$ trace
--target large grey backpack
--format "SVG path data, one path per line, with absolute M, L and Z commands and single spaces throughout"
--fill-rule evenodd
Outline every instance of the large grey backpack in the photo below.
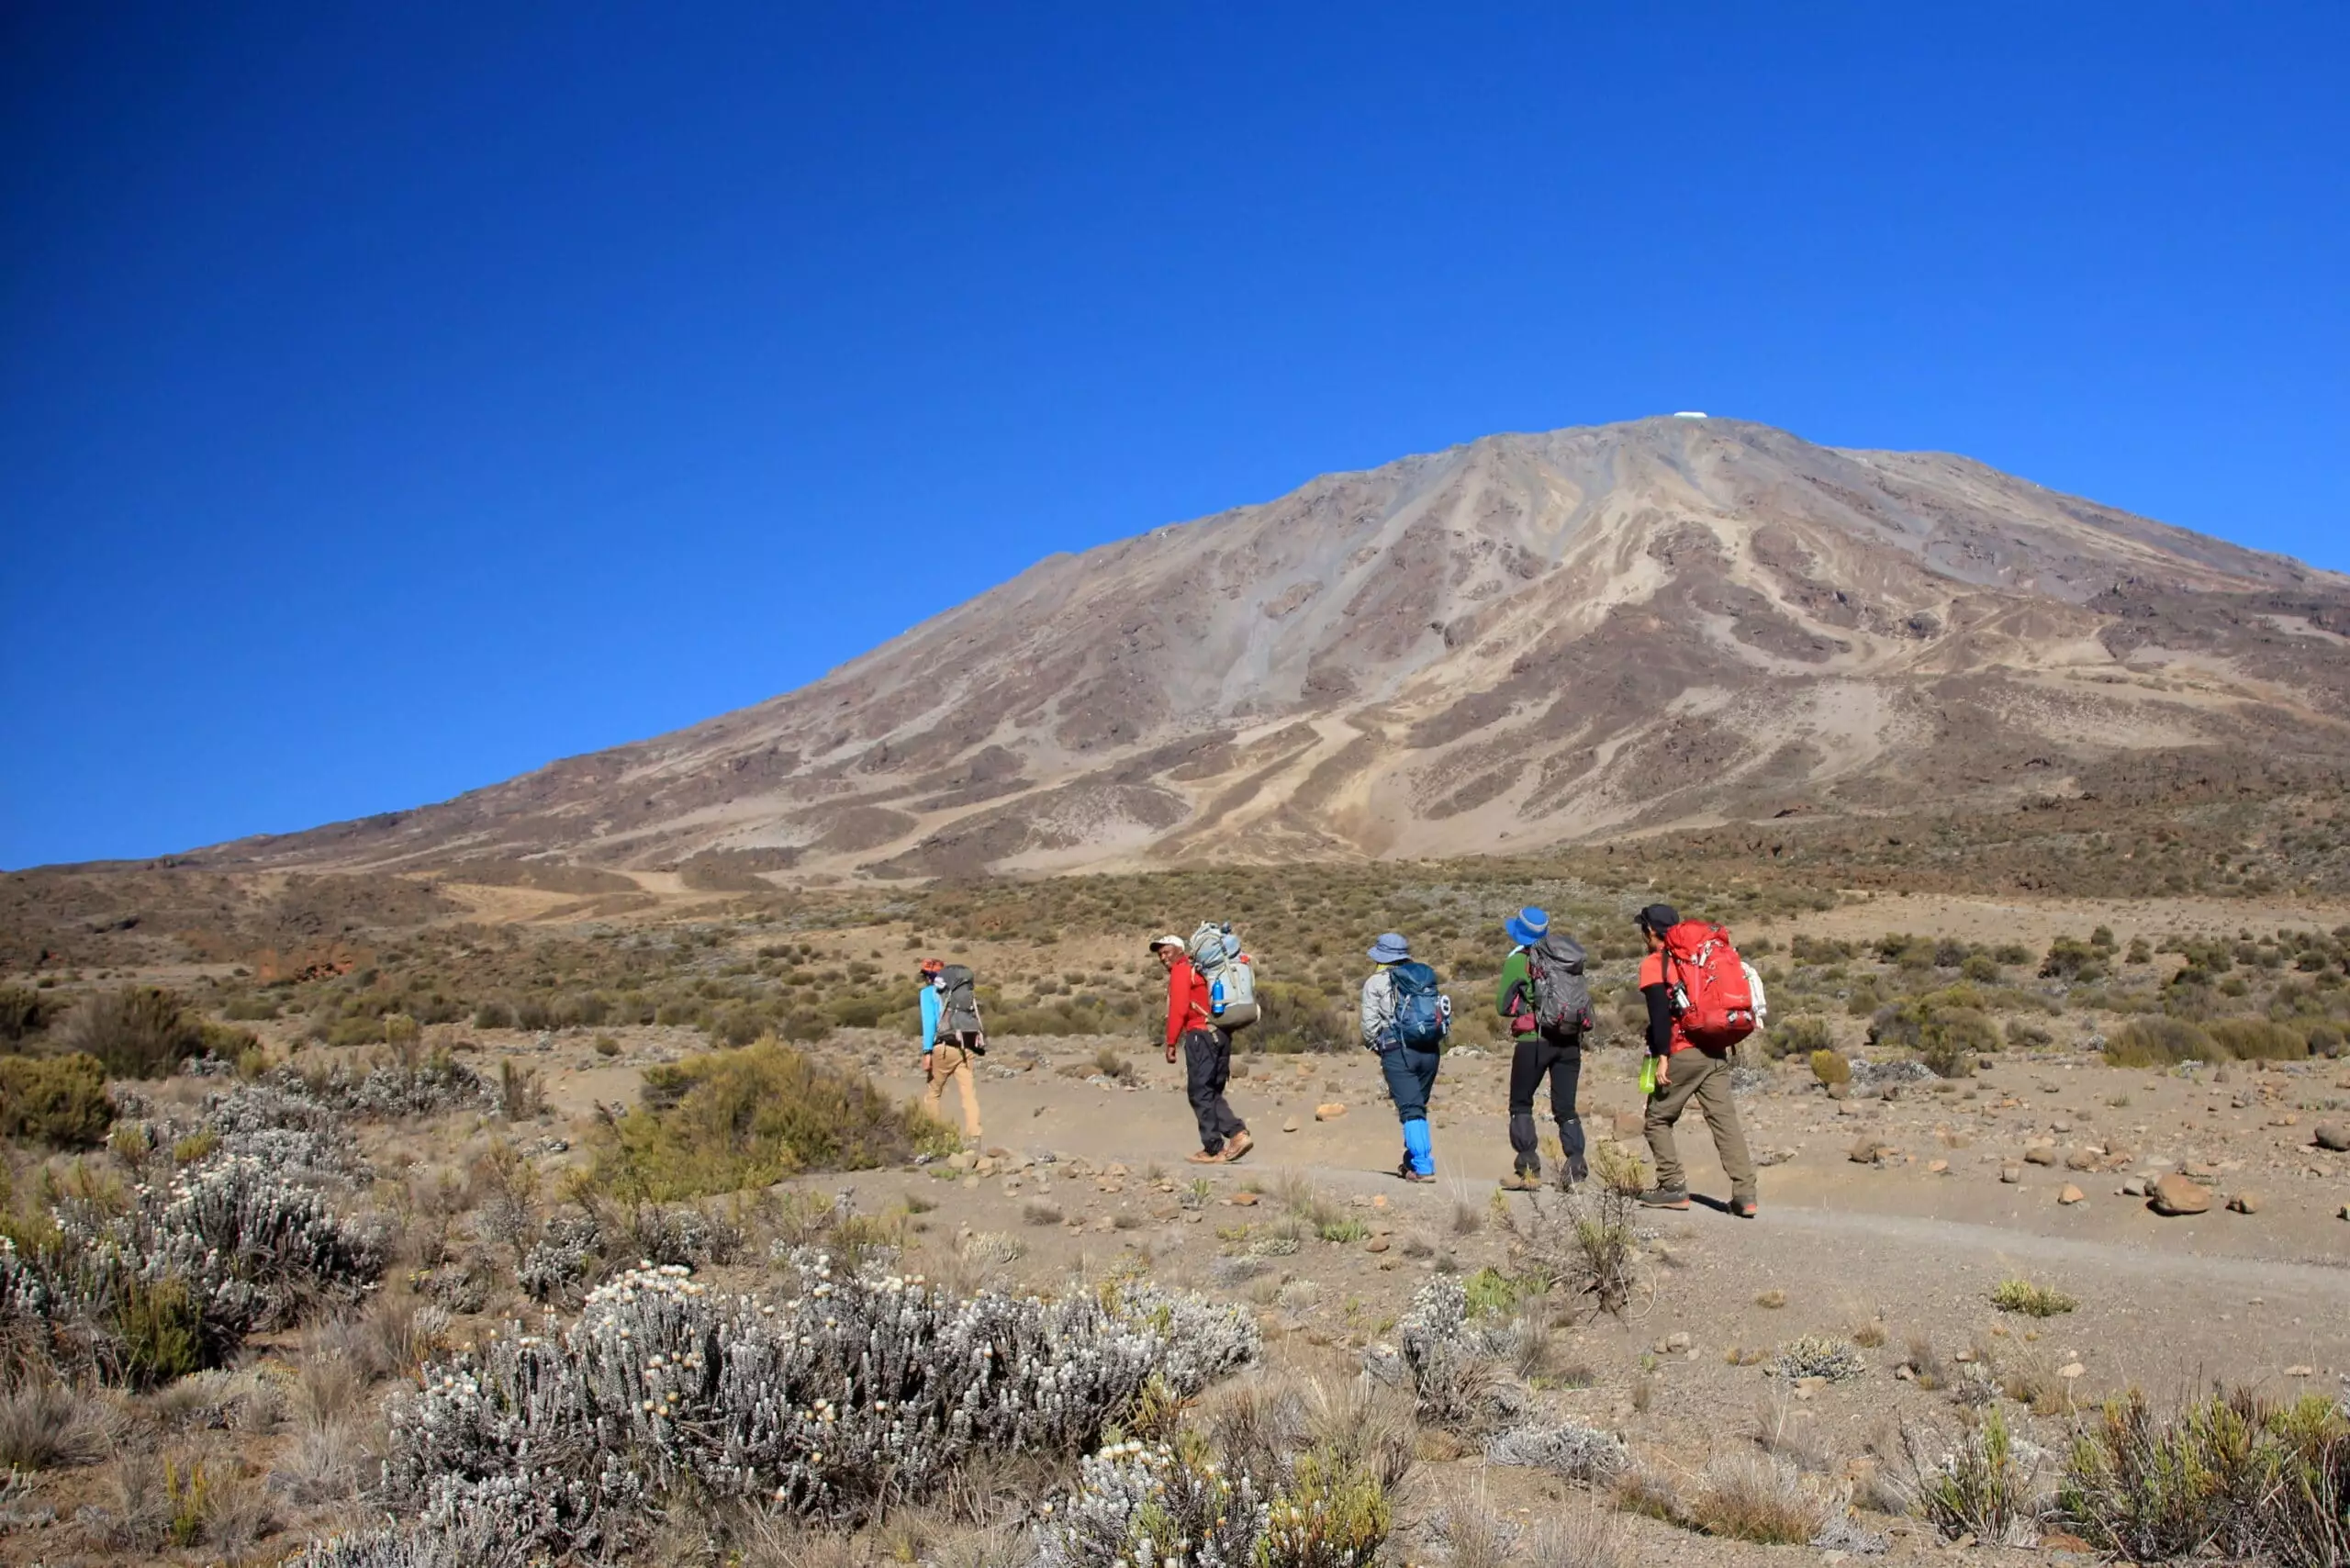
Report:
M 939 983 L 942 993 L 940 1028 L 944 1034 L 976 1034 L 983 1028 L 979 1014 L 973 970 L 963 965 L 947 965 L 940 971 Z
M 1537 946 L 1526 950 L 1538 1025 L 1545 1033 L 1577 1033 L 1589 1026 L 1592 1019 L 1591 997 L 1585 974 L 1585 952 L 1571 935 L 1552 930 Z

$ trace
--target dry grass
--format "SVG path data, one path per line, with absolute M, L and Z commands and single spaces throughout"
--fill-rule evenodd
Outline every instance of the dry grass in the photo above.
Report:
M 2012 1277 L 2003 1282 L 1992 1291 L 1990 1298 L 1992 1305 L 1999 1310 L 2042 1318 L 2074 1312 L 2079 1304 L 2076 1298 L 2056 1289 L 2018 1277 Z
M 0 1392 L 0 1463 L 10 1470 L 39 1471 L 91 1463 L 102 1456 L 108 1445 L 106 1408 L 65 1383 L 36 1377 Z
M 1708 1463 L 1686 1508 L 1686 1521 L 1708 1534 L 1764 1544 L 1800 1545 L 1808 1543 L 1827 1523 L 1830 1504 L 1822 1487 L 1796 1466 L 1768 1454 L 1730 1454 L 1718 1457 Z

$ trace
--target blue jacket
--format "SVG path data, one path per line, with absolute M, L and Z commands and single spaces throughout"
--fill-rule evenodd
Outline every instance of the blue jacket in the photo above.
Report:
M 932 1052 L 937 1036 L 943 1001 L 940 991 L 934 985 L 924 984 L 921 989 L 920 1002 L 923 1035 L 923 1049 L 925 1054 Z

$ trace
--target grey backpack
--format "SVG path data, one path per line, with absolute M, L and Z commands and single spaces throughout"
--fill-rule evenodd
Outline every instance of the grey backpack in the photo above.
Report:
M 961 965 L 947 965 L 940 971 L 941 1008 L 940 1030 L 946 1034 L 976 1034 L 983 1028 L 979 1011 L 974 972 L 968 968 Z
M 1535 1014 L 1539 1028 L 1547 1033 L 1579 1033 L 1592 1025 L 1591 997 L 1585 974 L 1585 952 L 1571 935 L 1556 931 L 1547 934 L 1540 944 L 1527 950 L 1528 975 L 1534 994 Z

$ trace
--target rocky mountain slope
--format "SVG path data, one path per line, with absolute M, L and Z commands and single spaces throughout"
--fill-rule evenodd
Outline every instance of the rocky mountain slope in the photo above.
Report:
M 1760 814 L 1897 812 L 2071 792 L 2089 769 L 2148 779 L 2246 754 L 2332 766 L 2350 757 L 2350 579 L 2050 491 L 1956 455 L 1822 449 L 1780 431 L 1729 420 L 1654 419 L 1478 442 L 1313 481 L 1288 496 L 1049 560 L 796 691 L 668 735 L 563 762 L 438 805 L 203 852 L 209 866 L 406 868 L 546 857 L 632 870 L 680 866 L 715 884 L 788 869 L 901 876 L 1145 863 L 1193 855 L 1219 859 L 1472 853 Z

